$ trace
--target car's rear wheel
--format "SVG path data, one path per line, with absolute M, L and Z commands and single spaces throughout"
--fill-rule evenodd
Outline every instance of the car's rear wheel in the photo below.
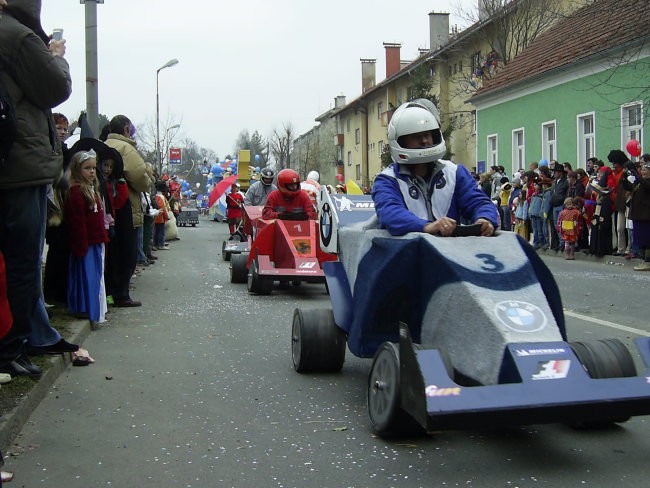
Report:
M 248 253 L 242 253 L 240 254 L 232 254 L 230 260 L 230 278 L 231 283 L 245 283 L 247 280 L 248 271 L 247 269 Z
M 339 372 L 344 364 L 346 348 L 346 333 L 336 325 L 332 311 L 328 309 L 311 309 L 305 310 L 295 309 L 293 317 L 292 330 L 292 359 L 294 368 L 298 373 L 309 372 Z
M 569 343 L 571 348 L 588 374 L 593 379 L 599 379 L 632 377 L 638 374 L 631 354 L 625 345 L 618 339 L 606 339 L 602 340 Z M 610 417 L 599 419 L 573 422 L 571 425 L 576 428 L 588 428 L 605 426 L 614 423 L 623 423 L 630 419 L 628 415 L 618 417 Z

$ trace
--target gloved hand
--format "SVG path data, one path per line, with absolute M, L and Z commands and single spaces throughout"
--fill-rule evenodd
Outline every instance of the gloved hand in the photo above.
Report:
M 629 175 L 627 178 L 628 181 L 633 184 L 634 182 L 635 184 L 636 179 L 637 178 L 633 175 Z

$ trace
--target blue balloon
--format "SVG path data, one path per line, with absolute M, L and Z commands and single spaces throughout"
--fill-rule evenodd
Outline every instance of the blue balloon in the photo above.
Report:
M 542 159 L 539 161 L 539 165 L 540 167 L 543 166 L 548 166 L 549 164 L 547 160 L 546 159 Z
M 258 154 L 256 154 L 254 158 L 257 163 L 260 159 L 260 155 Z
M 259 167 L 255 167 L 255 172 L 258 173 L 261 171 L 260 167 L 258 166 Z

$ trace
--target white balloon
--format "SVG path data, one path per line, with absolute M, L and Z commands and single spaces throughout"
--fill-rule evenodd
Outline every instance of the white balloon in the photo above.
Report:
M 198 182 L 197 181 L 196 186 L 197 189 L 200 188 L 201 184 L 202 183 Z

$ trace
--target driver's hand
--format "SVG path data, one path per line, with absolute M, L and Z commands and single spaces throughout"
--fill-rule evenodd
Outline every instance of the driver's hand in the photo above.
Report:
M 452 235 L 458 223 L 455 220 L 448 217 L 442 217 L 434 222 L 430 222 L 423 227 L 423 232 L 428 233 L 434 235 L 439 235 L 447 237 Z
M 481 236 L 483 236 L 488 237 L 493 235 L 494 233 L 494 228 L 493 224 L 489 221 L 485 219 L 481 218 L 480 218 L 475 221 L 476 224 L 481 224 Z

